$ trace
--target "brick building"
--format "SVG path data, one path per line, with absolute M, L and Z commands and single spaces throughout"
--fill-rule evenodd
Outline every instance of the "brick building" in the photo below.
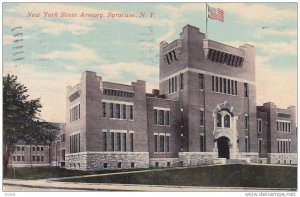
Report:
M 151 94 L 146 94 L 146 82 L 138 80 L 130 85 L 117 84 L 105 81 L 93 72 L 87 71 L 82 74 L 79 84 L 67 87 L 66 107 L 67 113 L 65 131 L 65 163 L 67 169 L 93 170 L 119 168 L 138 168 L 180 166 L 189 166 L 214 163 L 224 163 L 228 159 L 242 160 L 253 163 L 268 162 L 274 163 L 278 158 L 274 151 L 278 141 L 281 147 L 281 139 L 287 139 L 286 135 L 279 133 L 273 136 L 274 130 L 273 121 L 289 119 L 292 132 L 289 137 L 295 134 L 295 108 L 286 109 L 289 117 L 276 116 L 276 107 L 256 107 L 255 58 L 255 47 L 247 44 L 237 48 L 214 41 L 206 39 L 204 34 L 200 32 L 199 28 L 187 25 L 180 34 L 180 38 L 170 43 L 161 42 L 160 46 L 159 85 L 159 90 L 153 90 Z M 296 151 L 296 140 L 289 143 L 283 142 L 292 151 Z M 258 127 L 257 122 L 261 119 L 269 125 L 262 124 L 262 133 L 257 132 Z M 296 155 L 289 156 L 292 164 L 296 162 Z

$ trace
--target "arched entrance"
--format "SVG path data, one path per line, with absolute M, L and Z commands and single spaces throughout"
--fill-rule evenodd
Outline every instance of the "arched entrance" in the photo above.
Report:
M 229 144 L 230 140 L 226 137 L 222 136 L 217 139 L 218 155 L 219 158 L 224 158 L 229 159 L 230 157 Z

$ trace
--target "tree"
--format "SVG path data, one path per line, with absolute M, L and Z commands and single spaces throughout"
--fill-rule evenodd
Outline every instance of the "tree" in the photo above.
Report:
M 23 140 L 27 144 L 36 144 L 40 143 L 49 144 L 55 139 L 55 132 L 58 128 L 54 127 L 53 125 L 42 120 L 39 116 L 42 106 L 39 98 L 30 100 L 28 99 L 29 95 L 27 94 L 28 90 L 25 86 L 17 81 L 17 76 L 8 74 L 3 77 L 3 146 L 3 160 L 4 174 L 6 174 L 10 155 L 14 150 L 15 145 L 19 140 Z

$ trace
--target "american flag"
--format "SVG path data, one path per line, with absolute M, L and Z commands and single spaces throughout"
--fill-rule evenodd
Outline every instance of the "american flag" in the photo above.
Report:
M 208 17 L 212 19 L 221 21 L 222 23 L 224 20 L 224 13 L 222 9 L 216 8 L 215 8 L 208 6 Z

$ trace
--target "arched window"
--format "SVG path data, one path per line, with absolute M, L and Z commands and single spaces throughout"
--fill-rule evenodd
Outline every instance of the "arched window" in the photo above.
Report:
M 226 128 L 230 128 L 230 116 L 228 114 L 224 116 L 224 127 Z
M 219 112 L 217 115 L 217 127 L 222 127 L 222 116 Z

